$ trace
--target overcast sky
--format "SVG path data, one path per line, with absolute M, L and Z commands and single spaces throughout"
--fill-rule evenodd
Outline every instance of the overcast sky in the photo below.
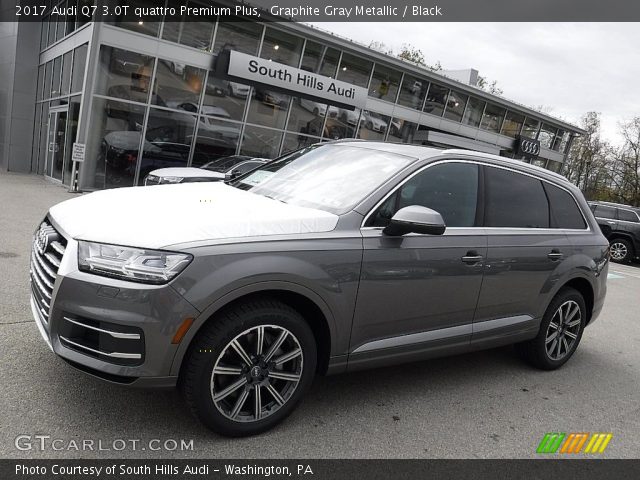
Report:
M 550 114 L 576 124 L 586 111 L 601 111 L 603 138 L 617 144 L 621 143 L 617 125 L 619 121 L 640 115 L 640 24 L 635 23 L 363 23 L 316 23 L 318 27 L 366 44 L 372 41 L 381 41 L 398 52 L 404 42 L 423 50 L 427 63 L 434 64 L 439 60 L 444 69 L 474 68 L 490 80 L 496 80 L 505 97 L 531 107 L 542 105 L 551 107 Z

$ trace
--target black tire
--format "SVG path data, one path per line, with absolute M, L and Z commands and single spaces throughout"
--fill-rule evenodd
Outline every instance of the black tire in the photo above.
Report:
M 545 370 L 553 370 L 559 368 L 571 358 L 579 344 L 584 330 L 586 319 L 586 306 L 583 296 L 573 288 L 565 287 L 558 292 L 551 302 L 542 319 L 538 335 L 533 339 L 516 345 L 516 350 L 525 361 L 534 367 Z M 550 354 L 547 347 L 554 352 L 557 345 L 553 340 L 547 341 L 555 331 L 551 323 L 555 318 L 554 325 L 559 318 L 556 314 L 561 306 L 572 306 L 577 305 L 580 315 L 580 321 L 573 327 L 569 328 L 565 325 L 560 331 L 560 339 L 570 339 L 567 341 L 568 347 L 563 355 L 554 358 L 554 353 Z M 563 344 L 557 347 L 562 355 L 562 349 L 567 345 Z M 571 317 L 569 324 L 575 323 L 575 317 Z M 569 338 L 568 334 L 576 335 L 575 339 Z
M 205 426 L 222 435 L 238 437 L 258 434 L 272 428 L 290 415 L 311 385 L 315 374 L 317 359 L 317 348 L 313 333 L 300 313 L 282 302 L 265 298 L 250 301 L 225 310 L 216 315 L 198 334 L 191 346 L 181 371 L 180 386 L 191 411 Z M 300 359 L 300 379 L 295 387 L 287 381 L 267 377 L 275 366 L 270 367 L 269 374 L 264 368 L 265 379 L 251 377 L 253 369 L 238 357 L 239 364 L 249 371 L 237 376 L 228 375 L 232 384 L 236 378 L 242 382 L 245 377 L 256 383 L 248 383 L 238 389 L 236 404 L 246 391 L 245 403 L 254 402 L 238 413 L 245 413 L 245 420 L 229 418 L 233 413 L 224 413 L 224 402 L 233 402 L 235 392 L 226 399 L 214 403 L 213 394 L 216 388 L 215 383 L 221 376 L 213 376 L 214 366 L 227 355 L 236 355 L 236 351 L 228 349 L 236 338 L 241 343 L 248 338 L 240 336 L 263 326 L 265 347 L 269 345 L 268 341 L 269 331 L 264 329 L 273 329 L 273 332 L 288 331 L 287 341 L 296 341 L 301 350 Z M 280 385 L 289 390 L 281 398 L 285 402 L 276 407 L 276 398 L 268 389 L 267 384 Z M 265 417 L 261 418 L 263 408 L 257 409 L 256 403 L 262 406 L 262 401 L 255 398 L 265 398 Z M 251 350 L 251 345 L 244 343 L 245 350 Z M 246 414 L 253 404 L 253 415 Z M 220 395 L 229 384 L 218 389 Z M 270 362 L 274 364 L 275 354 Z M 254 413 L 260 411 L 260 415 Z
M 628 240 L 619 238 L 615 238 L 610 241 L 610 257 L 613 262 L 625 264 L 630 262 L 634 255 L 633 245 Z

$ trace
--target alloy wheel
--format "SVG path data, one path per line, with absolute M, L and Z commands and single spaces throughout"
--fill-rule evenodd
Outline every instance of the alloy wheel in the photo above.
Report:
M 627 246 L 620 242 L 616 242 L 611 244 L 610 249 L 610 253 L 612 260 L 620 261 L 627 257 L 628 251 Z
M 552 360 L 556 361 L 561 359 L 571 352 L 578 339 L 581 327 L 582 313 L 579 305 L 574 300 L 568 300 L 560 305 L 550 322 L 546 333 L 545 346 L 548 357 Z
M 255 422 L 270 416 L 286 404 L 297 388 L 303 373 L 303 352 L 298 340 L 288 329 L 275 325 L 259 325 L 241 333 L 228 343 L 216 360 L 211 376 L 210 387 L 213 402 L 220 413 L 230 420 L 238 422 Z

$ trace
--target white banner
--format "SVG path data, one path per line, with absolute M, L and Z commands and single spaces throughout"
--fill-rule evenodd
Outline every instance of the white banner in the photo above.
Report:
M 365 106 L 368 94 L 367 89 L 344 82 L 303 70 L 235 51 L 231 51 L 228 71 L 228 75 L 251 81 L 270 85 L 291 91 L 322 98 L 328 103 L 336 103 L 361 108 Z

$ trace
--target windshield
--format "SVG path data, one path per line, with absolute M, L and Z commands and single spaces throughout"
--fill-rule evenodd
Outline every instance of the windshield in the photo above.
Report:
M 343 214 L 355 207 L 363 198 L 400 170 L 414 161 L 414 158 L 350 145 L 328 144 L 308 147 L 271 162 L 249 173 L 234 183 L 236 187 L 280 201 L 298 206 L 318 209 L 337 214 Z

